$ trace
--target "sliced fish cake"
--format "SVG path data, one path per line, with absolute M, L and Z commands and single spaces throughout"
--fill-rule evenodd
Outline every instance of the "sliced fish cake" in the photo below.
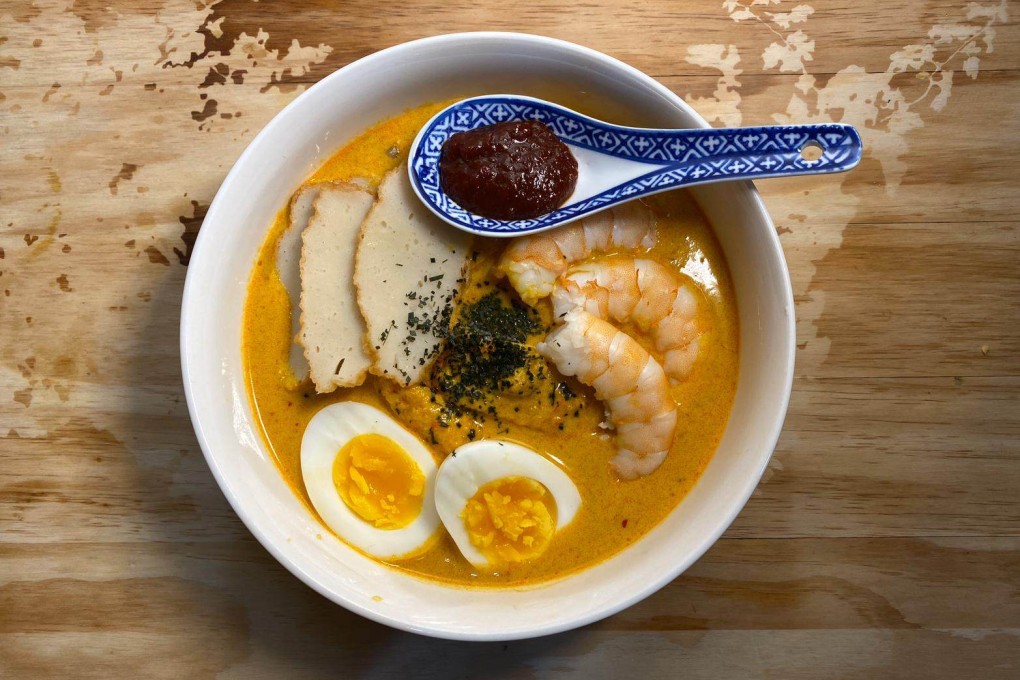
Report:
M 358 308 L 353 281 L 355 255 L 361 224 L 372 205 L 374 197 L 370 192 L 354 184 L 336 183 L 321 185 L 307 227 L 303 230 L 300 267 L 300 327 L 298 338 L 310 368 L 310 376 L 317 392 L 324 393 L 343 387 L 361 385 L 372 362 L 364 343 L 366 327 Z
M 319 193 L 320 185 L 304 185 L 293 195 L 289 208 L 289 225 L 277 244 L 276 265 L 277 272 L 287 292 L 290 301 L 291 317 L 291 342 L 289 356 L 289 368 L 297 382 L 305 380 L 309 373 L 309 367 L 302 346 L 296 341 L 300 328 L 300 266 L 302 242 L 302 234 L 313 212 L 313 204 Z
M 417 384 L 421 381 L 441 349 L 448 329 L 453 303 L 460 289 L 471 246 L 471 237 L 439 220 L 414 195 L 405 168 L 398 167 L 387 175 L 379 186 L 378 199 L 362 226 L 354 276 L 360 308 L 368 329 L 367 340 L 373 358 L 372 373 L 388 378 L 401 385 Z

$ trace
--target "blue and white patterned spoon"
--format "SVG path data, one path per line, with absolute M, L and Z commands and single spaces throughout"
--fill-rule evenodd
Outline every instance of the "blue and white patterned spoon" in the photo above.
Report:
M 413 189 L 426 206 L 447 223 L 466 231 L 485 236 L 508 237 L 550 229 L 610 206 L 643 196 L 679 187 L 721 181 L 842 172 L 854 168 L 862 157 L 861 137 L 852 126 L 835 124 L 708 129 L 660 129 L 632 128 L 605 123 L 544 100 L 514 95 L 488 95 L 463 100 L 439 112 L 420 131 L 410 149 L 408 168 Z M 545 123 L 570 149 L 578 161 L 578 179 L 574 192 L 560 208 L 538 218 L 504 221 L 487 218 L 466 211 L 444 193 L 440 183 L 439 160 L 443 145 L 452 134 L 488 125 L 515 120 L 536 120 Z

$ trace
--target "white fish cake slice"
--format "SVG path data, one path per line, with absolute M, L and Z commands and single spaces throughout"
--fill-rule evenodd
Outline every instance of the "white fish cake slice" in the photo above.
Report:
M 419 384 L 442 348 L 452 306 L 460 289 L 472 242 L 470 236 L 446 224 L 433 215 L 413 193 L 405 168 L 401 166 L 390 172 L 378 187 L 378 199 L 363 224 L 357 253 L 354 279 L 358 295 L 358 303 L 366 323 L 369 349 L 374 359 L 371 371 L 402 385 Z
M 304 185 L 292 197 L 289 209 L 289 225 L 277 244 L 276 269 L 289 297 L 291 313 L 291 343 L 289 355 L 289 368 L 297 382 L 305 380 L 309 373 L 309 366 L 302 347 L 296 340 L 300 329 L 300 292 L 301 288 L 300 269 L 302 234 L 313 212 L 313 204 L 319 193 L 320 185 Z
M 310 368 L 310 376 L 317 392 L 324 393 L 343 387 L 361 385 L 373 360 L 365 348 L 365 325 L 358 308 L 353 282 L 354 262 L 360 227 L 373 202 L 373 194 L 354 184 L 336 183 L 322 185 L 314 202 L 313 213 L 302 235 L 300 271 L 301 288 L 300 299 L 301 318 L 298 338 Z

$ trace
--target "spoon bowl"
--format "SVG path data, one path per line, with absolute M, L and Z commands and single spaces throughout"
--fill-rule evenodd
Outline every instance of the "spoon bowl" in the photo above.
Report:
M 488 236 L 507 237 L 543 231 L 581 218 L 589 214 L 638 197 L 685 186 L 723 181 L 844 172 L 859 164 L 862 153 L 861 137 L 852 126 L 836 124 L 703 129 L 660 129 L 625 127 L 601 121 L 544 100 L 516 95 L 487 95 L 463 100 L 440 111 L 420 131 L 409 150 L 408 169 L 413 190 L 431 211 L 448 223 L 467 232 Z M 573 192 L 559 209 L 535 218 L 506 221 L 484 217 L 465 210 L 446 194 L 441 185 L 439 163 L 443 146 L 452 135 L 496 123 L 530 119 L 546 124 L 569 147 L 578 163 L 578 179 Z

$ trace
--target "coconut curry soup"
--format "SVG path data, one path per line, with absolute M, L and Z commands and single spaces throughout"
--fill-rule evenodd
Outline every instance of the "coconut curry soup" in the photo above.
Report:
M 499 587 L 527 585 L 559 578 L 603 561 L 639 539 L 672 511 L 697 482 L 723 435 L 736 389 L 738 358 L 737 312 L 726 261 L 708 223 L 686 190 L 673 191 L 618 206 L 559 229 L 509 240 L 471 237 L 437 221 L 412 195 L 407 177 L 406 152 L 417 131 L 444 103 L 412 109 L 374 126 L 345 146 L 301 186 L 269 230 L 250 280 L 243 321 L 243 353 L 249 396 L 267 445 L 284 479 L 325 528 L 367 556 L 417 576 L 457 585 Z

